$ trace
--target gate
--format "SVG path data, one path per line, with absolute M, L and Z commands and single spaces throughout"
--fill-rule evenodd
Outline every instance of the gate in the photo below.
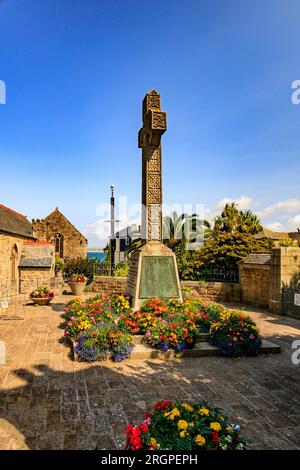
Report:
M 295 318 L 300 319 L 300 287 L 289 286 L 287 287 L 283 287 L 282 290 L 282 314 L 287 315 Z

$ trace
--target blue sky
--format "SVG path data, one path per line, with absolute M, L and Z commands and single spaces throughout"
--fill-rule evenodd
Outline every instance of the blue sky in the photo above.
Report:
M 168 114 L 168 130 L 163 139 L 163 176 L 164 202 L 168 204 L 204 204 L 207 216 L 212 218 L 226 199 L 238 200 L 242 208 L 251 208 L 259 213 L 265 226 L 280 230 L 300 227 L 299 152 L 300 105 L 293 105 L 291 83 L 300 78 L 300 32 L 299 23 L 300 5 L 297 0 L 159 0 L 0 0 L 0 79 L 6 83 L 6 105 L 0 105 L 0 202 L 31 217 L 44 217 L 57 206 L 78 228 L 86 233 L 92 246 L 99 244 L 94 230 L 102 224 L 98 206 L 109 200 L 109 183 L 114 182 L 118 196 L 128 196 L 128 205 L 140 202 L 141 170 L 141 153 L 137 146 L 137 132 L 141 125 L 141 101 L 146 92 L 154 88 L 160 92 L 162 107 Z

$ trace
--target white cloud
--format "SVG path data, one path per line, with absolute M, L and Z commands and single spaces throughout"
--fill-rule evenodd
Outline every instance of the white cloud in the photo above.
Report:
M 239 198 L 235 199 L 230 198 L 226 198 L 226 197 L 219 201 L 217 207 L 219 209 L 223 209 L 226 203 L 236 202 L 237 203 L 240 210 L 246 210 L 250 209 L 253 205 L 253 199 L 247 196 L 243 195 L 242 194 Z
M 287 213 L 291 212 L 295 212 L 300 210 L 300 200 L 299 200 L 295 198 L 291 198 L 284 201 L 280 201 L 267 207 L 261 211 L 257 212 L 259 216 L 267 216 L 271 215 L 277 211 L 282 211 Z
M 281 223 L 277 222 L 272 222 L 274 223 L 270 223 L 266 225 L 266 228 L 274 231 L 285 231 L 284 228 L 284 227 Z
M 294 229 L 300 228 L 300 214 L 297 215 L 289 219 L 288 221 L 291 228 Z

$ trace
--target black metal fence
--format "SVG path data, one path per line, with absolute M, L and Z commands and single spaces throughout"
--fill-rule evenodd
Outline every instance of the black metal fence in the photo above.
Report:
M 217 268 L 205 268 L 197 272 L 197 279 L 194 279 L 200 281 L 202 280 L 206 282 L 229 282 L 238 283 L 239 281 L 239 271 L 237 267 L 237 269 Z
M 193 280 L 209 282 L 228 282 L 239 283 L 239 272 L 238 268 L 234 269 L 234 268 L 230 269 L 226 268 L 204 268 L 204 269 L 197 271 L 197 276 L 189 279 L 184 280 Z M 106 266 L 95 265 L 93 275 L 96 276 L 115 276 L 115 268 L 110 268 Z
M 114 276 L 115 274 L 115 268 L 110 268 L 106 266 L 96 265 L 94 267 L 94 276 Z

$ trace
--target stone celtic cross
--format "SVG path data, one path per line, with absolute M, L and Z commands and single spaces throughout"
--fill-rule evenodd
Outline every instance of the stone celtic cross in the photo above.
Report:
M 166 130 L 166 113 L 161 111 L 160 106 L 160 94 L 152 89 L 145 97 L 143 101 L 143 126 L 140 130 L 138 136 L 138 142 L 139 148 L 142 148 L 142 231 L 141 235 L 143 240 L 150 241 L 162 241 L 163 236 L 162 231 L 162 177 L 161 154 L 161 136 Z
M 137 311 L 146 299 L 154 297 L 182 299 L 175 253 L 163 243 L 162 222 L 162 176 L 161 153 L 161 136 L 166 130 L 166 113 L 160 110 L 160 95 L 153 89 L 145 97 L 143 101 L 143 126 L 138 133 L 138 144 L 142 151 L 142 225 L 141 238 L 145 243 L 131 253 L 129 261 L 129 271 L 126 286 L 126 292 L 132 299 L 133 310 Z

